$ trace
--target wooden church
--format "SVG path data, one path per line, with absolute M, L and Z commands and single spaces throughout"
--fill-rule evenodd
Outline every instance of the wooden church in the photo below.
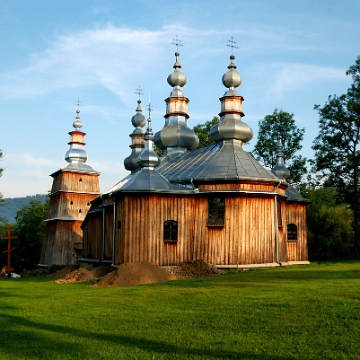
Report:
M 243 145 L 254 137 L 251 128 L 241 120 L 244 116 L 242 109 L 243 97 L 236 91 L 243 80 L 236 70 L 234 55 L 222 80 L 227 90 L 220 100 L 220 122 L 209 131 L 216 144 L 197 149 L 198 141 L 197 135 L 188 126 L 188 101 L 182 90 L 187 81 L 186 77 L 180 70 L 179 53 L 175 52 L 174 72 L 167 79 L 172 91 L 166 101 L 165 125 L 161 130 L 154 134 L 151 125 L 150 110 L 145 131 L 146 120 L 142 112 L 140 99 L 132 123 L 135 129 L 131 135 L 131 154 L 123 162 L 130 174 L 100 196 L 95 196 L 98 189 L 96 180 L 98 174 L 91 169 L 84 172 L 63 169 L 57 176 L 62 175 L 52 192 L 52 198 L 69 202 L 74 194 L 89 201 L 94 197 L 81 227 L 83 231 L 81 262 L 108 263 L 115 266 L 126 262 L 147 261 L 160 266 L 175 266 L 185 261 L 200 259 L 220 267 L 277 266 L 290 263 L 308 263 L 306 214 L 307 200 L 285 181 L 290 172 L 285 168 L 281 141 L 278 150 L 278 163 L 272 171 L 268 171 L 243 149 Z M 77 187 L 80 178 L 86 174 L 88 179 L 87 194 Z M 72 193 L 64 189 L 60 183 L 71 174 Z M 63 221 L 64 214 L 54 213 L 48 221 L 56 226 L 56 222 Z M 153 150 L 153 143 L 163 151 L 163 158 L 159 158 Z M 54 246 L 60 243 L 54 237 Z
M 74 130 L 69 133 L 70 137 L 69 148 L 65 155 L 65 159 L 68 163 L 67 166 L 51 174 L 53 178 L 53 184 L 51 189 L 48 216 L 46 223 L 45 236 L 39 265 L 51 266 L 54 265 L 73 265 L 77 264 L 82 251 L 83 243 L 82 238 L 83 236 L 81 226 L 91 204 L 90 201 L 99 196 L 100 192 L 99 181 L 99 173 L 93 170 L 90 166 L 86 164 L 87 158 L 87 154 L 84 148 L 85 145 L 84 138 L 86 134 L 80 130 L 82 126 L 80 119 L 80 110 L 77 110 L 75 120 L 73 124 Z

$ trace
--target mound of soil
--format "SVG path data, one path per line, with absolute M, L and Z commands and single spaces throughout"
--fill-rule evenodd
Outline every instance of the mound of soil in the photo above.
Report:
M 61 277 L 61 278 L 65 276 L 76 269 L 74 266 L 70 265 L 68 265 L 56 271 L 55 272 L 48 275 L 50 277 Z
M 138 262 L 130 262 L 122 264 L 114 271 L 108 274 L 95 284 L 92 286 L 102 286 L 106 287 L 115 286 L 130 286 L 144 284 L 148 284 L 173 280 L 177 279 L 174 275 L 164 270 L 153 264 L 143 261 Z
M 168 271 L 175 275 L 178 279 L 183 278 L 203 277 L 208 276 L 214 276 L 223 273 L 223 271 L 218 270 L 216 267 L 204 261 L 199 259 L 194 261 L 188 261 L 180 264 L 180 266 L 172 268 L 168 268 L 167 271 Z
M 54 281 L 57 283 L 68 283 L 81 282 L 96 281 L 97 278 L 95 276 L 92 272 L 86 269 L 82 268 L 80 268 L 69 273 L 64 277 Z

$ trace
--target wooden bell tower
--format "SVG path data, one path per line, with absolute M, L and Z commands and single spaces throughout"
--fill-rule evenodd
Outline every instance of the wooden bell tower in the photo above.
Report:
M 77 264 L 82 251 L 82 232 L 81 225 L 90 207 L 90 201 L 100 194 L 99 177 L 100 173 L 92 169 L 89 165 L 85 164 L 87 160 L 87 154 L 84 148 L 85 143 L 84 138 L 86 134 L 80 130 L 82 126 L 80 119 L 80 110 L 76 110 L 76 116 L 73 126 L 75 130 L 69 132 L 70 137 L 69 148 L 65 155 L 65 159 L 68 163 L 67 166 L 51 174 L 53 178 L 53 183 L 50 195 L 50 199 L 48 215 L 46 222 L 45 236 L 39 265 L 43 265 L 50 266 L 55 265 L 60 266 Z

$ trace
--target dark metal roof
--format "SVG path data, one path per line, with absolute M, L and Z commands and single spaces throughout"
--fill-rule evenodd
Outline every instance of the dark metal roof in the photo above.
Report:
M 288 198 L 288 201 L 305 202 L 310 202 L 310 200 L 303 197 L 293 186 L 289 185 L 289 186 L 286 191 L 285 194 Z
M 122 192 L 175 192 L 177 193 L 182 192 L 186 192 L 193 193 L 193 190 L 180 185 L 171 183 L 163 176 L 159 172 L 154 169 L 142 168 L 141 170 L 132 175 L 130 179 L 120 188 L 113 193 Z
M 265 182 L 272 181 L 270 182 L 279 181 L 277 177 L 258 163 L 250 154 L 243 150 L 241 141 L 235 140 L 225 140 L 222 145 L 213 145 L 189 152 L 184 155 L 172 158 L 168 157 L 163 158 L 160 165 L 157 170 L 171 182 L 184 183 L 209 181 L 207 182 L 220 181 L 245 180 Z

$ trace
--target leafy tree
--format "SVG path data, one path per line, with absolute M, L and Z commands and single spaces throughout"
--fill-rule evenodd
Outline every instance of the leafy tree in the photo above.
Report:
M 360 153 L 359 149 L 360 137 L 360 55 L 352 67 L 345 74 L 352 77 L 353 82 L 347 93 L 340 96 L 333 95 L 328 97 L 328 100 L 322 108 L 320 105 L 314 105 L 319 114 L 319 134 L 315 139 L 312 147 L 315 152 L 315 157 L 312 162 L 313 168 L 324 182 L 325 184 L 335 186 L 344 199 L 350 206 L 353 211 L 354 221 L 353 220 L 354 232 L 354 252 L 359 253 L 359 196 L 360 168 Z
M 17 262 L 17 266 L 20 271 L 24 269 L 31 269 L 35 267 L 40 258 L 45 231 L 45 224 L 44 220 L 46 219 L 48 208 L 48 199 L 45 204 L 38 200 L 31 200 L 28 204 L 24 205 L 21 209 L 17 211 L 15 229 L 14 234 L 19 237 L 14 241 L 14 245 L 16 248 Z
M 353 235 L 352 223 L 353 213 L 349 206 L 337 203 L 337 193 L 335 187 L 323 187 L 317 188 L 313 186 L 307 186 L 301 193 L 311 201 L 307 208 L 308 243 L 309 249 L 309 258 L 329 257 L 349 255 L 352 251 Z
M 218 117 L 214 116 L 212 120 L 208 121 L 203 124 L 199 124 L 193 127 L 193 130 L 197 135 L 199 139 L 199 143 L 198 148 L 202 148 L 210 145 L 215 144 L 215 142 L 209 134 L 211 128 L 219 123 L 219 121 L 220 121 Z
M 294 115 L 281 110 L 275 109 L 273 115 L 266 115 L 263 119 L 259 121 L 259 130 L 257 142 L 252 153 L 258 161 L 262 162 L 264 166 L 272 168 L 276 165 L 278 141 L 280 135 L 282 141 L 284 150 L 285 162 L 286 167 L 290 170 L 291 174 L 288 180 L 289 183 L 300 183 L 302 176 L 306 174 L 306 159 L 297 153 L 302 149 L 301 140 L 302 142 L 305 129 L 303 128 L 298 128 L 295 123 Z

